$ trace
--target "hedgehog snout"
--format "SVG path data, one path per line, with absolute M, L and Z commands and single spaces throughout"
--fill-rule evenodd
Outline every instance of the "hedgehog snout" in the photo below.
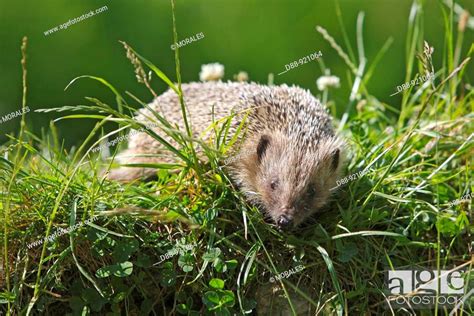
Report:
M 278 228 L 279 229 L 283 231 L 287 231 L 294 227 L 295 225 L 295 221 L 296 209 L 293 207 L 284 207 L 279 210 L 275 219 L 275 222 Z
M 289 216 L 285 215 L 282 215 L 278 218 L 277 223 L 277 227 L 282 230 L 286 230 L 291 227 L 291 225 L 293 221 Z

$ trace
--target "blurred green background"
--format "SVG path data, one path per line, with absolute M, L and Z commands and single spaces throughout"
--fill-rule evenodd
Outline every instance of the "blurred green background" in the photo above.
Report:
M 149 102 L 152 97 L 143 85 L 136 82 L 133 68 L 125 56 L 124 49 L 118 41 L 123 40 L 165 72 L 170 78 L 175 79 L 174 53 L 169 46 L 173 43 L 171 5 L 168 0 L 136 0 L 132 1 L 76 0 L 72 1 L 56 0 L 38 1 L 16 0 L 0 2 L 0 117 L 19 109 L 21 105 L 21 90 L 20 42 L 23 35 L 28 36 L 28 105 L 32 110 L 66 105 L 85 104 L 84 96 L 93 96 L 114 105 L 114 98 L 107 89 L 94 81 L 82 80 L 66 91 L 65 87 L 74 77 L 85 74 L 103 77 L 122 91 L 129 91 Z M 289 63 L 321 49 L 324 62 L 331 72 L 341 78 L 341 87 L 332 93 L 331 97 L 342 110 L 347 103 L 350 87 L 347 77 L 347 68 L 340 58 L 315 29 L 315 25 L 321 25 L 343 46 L 343 39 L 336 15 L 336 1 L 294 0 L 176 0 L 178 34 L 181 40 L 202 31 L 206 37 L 180 49 L 183 82 L 199 80 L 200 65 L 211 62 L 221 62 L 225 67 L 225 80 L 230 79 L 240 70 L 248 71 L 251 80 L 266 83 L 269 72 L 275 74 L 275 83 L 297 84 L 318 94 L 315 81 L 322 74 L 318 63 L 314 62 L 303 65 L 280 76 L 276 76 Z M 394 42 L 377 68 L 368 86 L 370 92 L 381 100 L 398 108 L 400 95 L 389 97 L 404 82 L 405 44 L 408 18 L 412 0 L 339 0 L 344 24 L 351 42 L 355 49 L 355 28 L 358 11 L 365 11 L 364 39 L 369 66 L 378 51 L 390 36 Z M 449 12 L 443 1 L 429 0 L 423 2 L 424 12 L 425 38 L 435 49 L 435 67 L 439 68 L 444 44 L 443 11 Z M 67 145 L 73 145 L 85 138 L 94 124 L 91 120 L 70 120 L 57 123 Z M 43 32 L 105 5 L 109 10 L 45 37 Z M 49 120 L 58 117 L 58 113 L 46 114 L 32 112 L 27 114 L 28 123 L 36 133 L 47 127 Z M 17 118 L 0 125 L 0 141 L 6 140 L 4 134 L 17 131 L 21 119 Z M 474 29 L 466 29 L 462 56 L 467 52 L 474 38 Z M 156 78 L 151 82 L 157 92 L 165 91 L 166 85 Z M 474 9 L 474 0 L 456 1 L 472 13 Z M 468 69 L 472 80 L 472 62 Z

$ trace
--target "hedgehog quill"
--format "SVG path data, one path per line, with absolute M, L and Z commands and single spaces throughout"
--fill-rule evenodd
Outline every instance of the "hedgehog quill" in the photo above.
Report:
M 239 134 L 239 139 L 229 157 L 245 153 L 225 166 L 236 185 L 245 195 L 249 202 L 259 207 L 281 229 L 294 228 L 325 205 L 341 172 L 344 154 L 344 143 L 335 133 L 332 126 L 332 119 L 320 102 L 308 91 L 295 86 L 267 86 L 254 83 L 218 82 L 193 83 L 183 84 L 182 88 L 194 136 L 200 136 L 212 122 L 212 115 L 216 119 L 224 118 L 236 113 L 241 113 L 234 116 L 229 137 L 233 136 L 243 119 L 246 132 Z M 120 164 L 133 164 L 156 163 L 170 160 L 151 156 L 165 151 L 162 145 L 148 134 L 142 132 L 134 134 L 130 139 L 127 150 L 116 157 Z M 179 110 L 179 99 L 174 91 L 168 90 L 149 104 L 150 108 L 161 113 L 165 118 L 183 130 L 185 126 Z M 150 168 L 121 167 L 112 170 L 108 176 L 109 179 L 125 182 L 146 178 L 156 174 L 156 169 Z M 150 124 L 146 117 L 154 117 L 150 109 L 142 109 L 136 119 L 145 124 Z M 155 132 L 165 137 L 160 130 L 156 128 Z

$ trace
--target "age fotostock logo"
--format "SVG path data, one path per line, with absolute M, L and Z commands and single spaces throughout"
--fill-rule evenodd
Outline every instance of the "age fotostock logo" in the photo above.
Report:
M 416 270 L 396 270 L 387 272 L 387 287 L 389 291 L 388 301 L 392 307 L 400 307 L 416 309 L 422 309 L 436 305 L 440 306 L 453 307 L 457 305 L 462 298 L 465 291 L 465 282 L 462 270 L 440 270 L 418 269 Z

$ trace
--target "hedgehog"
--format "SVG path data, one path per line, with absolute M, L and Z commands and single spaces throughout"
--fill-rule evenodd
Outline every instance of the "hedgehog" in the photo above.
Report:
M 232 117 L 229 137 L 232 137 L 239 127 L 244 126 L 244 132 L 240 131 L 224 166 L 232 180 L 250 203 L 258 207 L 281 230 L 289 230 L 298 226 L 326 204 L 341 172 L 344 154 L 344 143 L 335 133 L 332 126 L 332 119 L 325 108 L 309 91 L 296 86 L 289 86 L 285 84 L 268 86 L 255 83 L 219 81 L 215 82 L 194 82 L 181 85 L 193 136 L 206 140 L 210 135 L 207 128 L 218 119 Z M 142 164 L 174 161 L 172 157 L 168 156 L 162 144 L 145 132 L 140 132 L 132 135 L 129 140 L 128 148 L 117 156 L 118 162 L 122 164 Z M 155 111 L 159 112 L 173 125 L 185 131 L 185 125 L 181 114 L 179 99 L 176 93 L 171 89 L 157 97 L 148 107 L 139 111 L 136 120 L 148 125 Z M 123 166 L 117 169 L 112 169 L 108 175 L 109 179 L 124 182 L 147 178 L 157 174 L 154 168 L 127 167 Z M 174 143 L 158 127 L 155 132 L 171 143 Z

